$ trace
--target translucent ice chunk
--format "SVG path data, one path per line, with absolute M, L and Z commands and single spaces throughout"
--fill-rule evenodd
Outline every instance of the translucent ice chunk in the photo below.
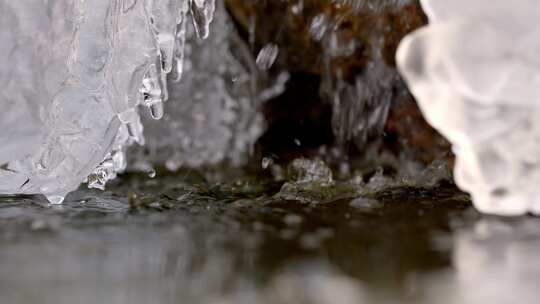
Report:
M 18 1 L 0 0 L 0 66 L 0 83 L 3 89 L 0 93 L 0 128 L 0 193 L 43 193 L 55 203 L 60 203 L 65 195 L 76 188 L 86 179 L 90 187 L 101 188 L 126 166 L 124 152 L 125 148 L 135 142 L 142 144 L 144 140 L 137 105 L 146 105 L 155 119 L 163 117 L 163 103 L 168 99 L 166 74 L 173 70 L 176 54 L 181 53 L 185 34 L 182 28 L 186 22 L 186 14 L 190 5 L 196 22 L 206 32 L 213 17 L 214 1 L 174 0 L 103 0 L 81 1 L 70 0 L 52 1 L 22 0 Z
M 455 170 L 455 179 L 459 186 L 472 194 L 476 207 L 483 212 L 507 215 L 517 215 L 529 212 L 540 214 L 540 191 L 537 185 L 540 181 L 540 126 L 538 118 L 540 114 L 540 40 L 535 23 L 540 16 L 540 1 L 526 0 L 514 2 L 503 0 L 452 1 L 440 0 L 425 0 L 421 1 L 429 16 L 431 24 L 407 37 L 402 43 L 397 55 L 398 64 L 428 121 L 453 143 L 457 159 Z

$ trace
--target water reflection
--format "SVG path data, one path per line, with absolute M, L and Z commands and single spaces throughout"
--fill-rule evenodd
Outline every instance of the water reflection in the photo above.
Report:
M 287 202 L 273 202 L 259 206 L 244 199 L 240 203 L 222 202 L 212 199 L 194 198 L 190 189 L 168 189 L 165 200 L 169 205 L 134 210 L 123 191 L 99 193 L 83 191 L 77 193 L 60 208 L 51 208 L 35 197 L 0 198 L 0 298 L 2 303 L 300 303 L 536 303 L 540 281 L 540 221 L 535 218 L 504 219 L 480 216 L 470 208 L 470 203 L 455 191 L 415 192 L 404 189 L 378 197 L 380 204 L 359 208 L 347 201 L 317 206 Z
M 454 269 L 447 272 L 431 278 L 430 291 L 430 297 L 434 299 L 438 296 L 438 303 L 537 303 L 540 296 L 540 235 L 540 219 L 527 217 L 516 219 L 507 219 L 488 217 L 479 220 L 467 228 L 460 229 L 454 233 L 453 263 Z

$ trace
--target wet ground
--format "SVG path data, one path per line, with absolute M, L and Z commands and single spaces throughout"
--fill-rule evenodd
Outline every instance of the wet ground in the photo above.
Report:
M 259 185 L 237 184 L 210 187 L 194 174 L 151 178 L 127 175 L 105 192 L 80 190 L 70 195 L 62 206 L 51 206 L 41 197 L 0 197 L 0 303 L 266 303 L 537 303 L 540 283 L 540 220 L 529 217 L 506 219 L 480 215 L 470 207 L 469 198 L 449 184 L 432 189 L 396 188 L 383 191 L 369 198 L 343 199 L 322 203 L 278 199 L 275 195 L 281 185 L 271 183 Z

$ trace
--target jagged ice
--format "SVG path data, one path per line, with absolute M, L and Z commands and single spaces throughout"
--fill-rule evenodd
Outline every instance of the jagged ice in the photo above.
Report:
M 164 102 L 168 99 L 167 74 L 175 72 L 177 80 L 182 75 L 187 22 L 191 19 L 196 32 L 200 38 L 207 38 L 215 9 L 215 0 L 78 0 L 44 1 L 25 0 L 15 1 L 1 0 L 0 5 L 0 65 L 0 83 L 4 89 L 0 93 L 0 128 L 5 131 L 0 133 L 0 194 L 45 194 L 52 203 L 60 203 L 65 195 L 87 180 L 89 187 L 103 188 L 105 183 L 126 167 L 125 148 L 134 143 L 144 143 L 143 130 L 139 114 L 139 106 L 148 108 L 153 118 L 158 119 L 164 115 Z

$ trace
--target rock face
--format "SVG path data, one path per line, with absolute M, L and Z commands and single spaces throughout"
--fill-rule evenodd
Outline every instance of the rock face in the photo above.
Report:
M 483 212 L 507 215 L 517 215 L 529 212 L 540 214 L 538 183 L 540 179 L 540 147 L 538 143 L 540 128 L 538 121 L 540 90 L 540 69 L 537 64 L 540 45 L 535 23 L 540 15 L 540 2 L 532 0 L 524 0 L 517 3 L 500 0 L 459 1 L 425 0 L 423 5 L 429 15 L 430 25 L 407 37 L 400 47 L 397 58 L 401 69 L 429 122 L 452 142 L 456 156 L 455 179 L 459 186 L 472 194 L 476 207 Z
M 283 95 L 265 104 L 264 109 L 269 127 L 258 148 L 261 154 L 275 154 L 286 160 L 299 155 L 316 154 L 321 145 L 349 147 L 344 153 L 350 157 L 364 159 L 361 163 L 379 163 L 381 153 L 392 154 L 397 159 L 405 157 L 427 164 L 438 158 L 448 158 L 449 145 L 423 119 L 412 97 L 395 69 L 395 52 L 400 41 L 407 34 L 425 24 L 427 20 L 418 1 L 258 1 L 226 0 L 228 8 L 244 35 L 245 40 L 250 43 L 251 50 L 255 55 L 267 45 L 277 45 L 279 52 L 276 62 L 269 72 L 274 75 L 285 69 L 292 75 Z

